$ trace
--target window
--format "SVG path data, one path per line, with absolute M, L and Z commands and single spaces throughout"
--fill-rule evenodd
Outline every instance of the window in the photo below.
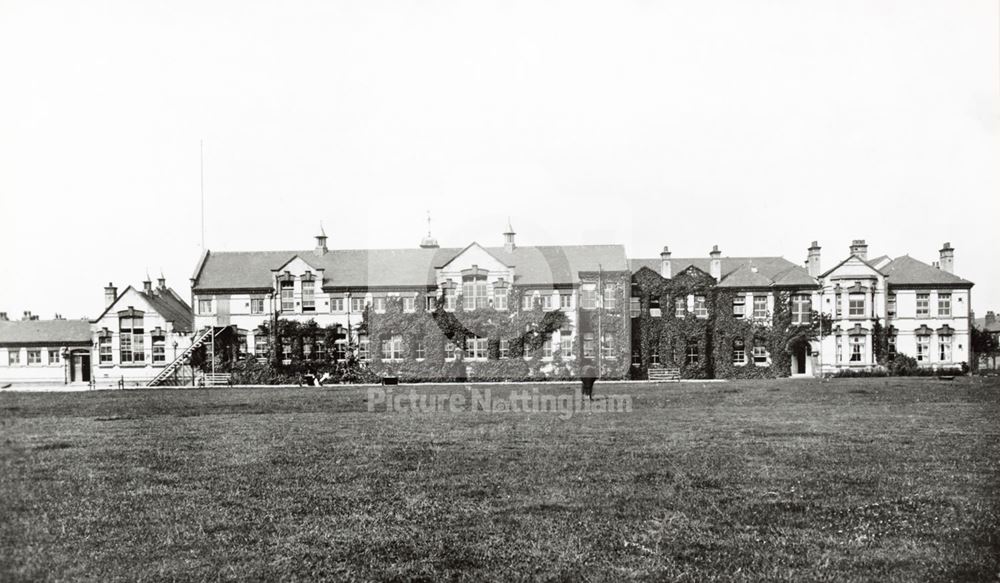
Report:
M 938 317 L 951 317 L 951 300 L 952 296 L 951 293 L 938 293 Z
M 617 286 L 613 284 L 605 284 L 603 294 L 604 309 L 613 310 L 617 308 Z
M 437 304 L 437 296 L 430 294 L 425 298 L 425 309 L 428 311 L 435 311 Z
M 614 334 L 610 332 L 605 332 L 602 339 L 601 348 L 603 358 L 615 358 L 616 354 L 615 352 L 616 346 Z
M 746 360 L 745 341 L 741 338 L 736 338 L 733 342 L 732 360 L 733 364 L 745 364 Z
M 252 297 L 250 303 L 251 310 L 251 314 L 263 314 L 264 312 L 265 299 L 261 297 Z
M 733 316 L 736 318 L 744 318 L 746 311 L 746 297 L 743 295 L 738 295 L 733 298 Z
M 850 293 L 848 296 L 849 309 L 848 313 L 849 317 L 863 317 L 866 315 L 865 294 L 861 293 Z
M 767 295 L 753 295 L 753 318 L 758 319 L 765 319 L 767 316 Z
M 396 360 L 402 358 L 402 339 L 401 335 L 395 335 L 382 341 L 382 360 Z
M 688 340 L 686 347 L 685 356 L 685 361 L 687 365 L 697 364 L 699 361 L 699 347 L 697 341 L 692 341 Z
M 559 293 L 560 303 L 560 308 L 565 309 L 572 309 L 572 297 L 571 293 Z
M 280 281 L 280 287 L 281 309 L 283 311 L 294 311 L 294 282 L 290 280 Z
M 632 297 L 630 299 L 629 310 L 631 318 L 636 318 L 640 316 L 641 310 L 641 305 L 640 298 Z
M 656 366 L 660 365 L 660 348 L 658 340 L 651 345 L 650 366 Z
M 465 355 L 467 359 L 486 359 L 488 352 L 488 338 L 472 337 L 468 337 L 466 340 L 466 348 Z
M 527 292 L 526 294 L 522 296 L 522 310 L 531 310 L 533 307 L 533 296 L 531 292 Z
M 596 304 L 596 291 L 593 286 L 581 287 L 580 294 L 580 307 L 583 309 L 594 309 Z
M 314 281 L 307 281 L 305 280 L 301 282 L 302 288 L 302 312 L 311 312 L 315 311 L 315 292 Z
M 456 289 L 453 287 L 446 287 L 444 290 L 445 305 L 445 309 L 450 311 L 454 311 L 456 306 Z
M 930 293 L 916 293 L 916 317 L 929 317 L 929 303 Z
M 835 318 L 840 318 L 842 313 L 842 298 L 841 293 L 837 292 L 834 298 L 835 314 Z
M 487 285 L 485 276 L 463 276 L 463 302 L 464 310 L 468 311 L 475 309 L 484 308 L 488 306 Z
M 286 365 L 291 363 L 292 353 L 292 345 L 290 339 L 284 338 L 286 339 L 282 339 L 282 363 Z
M 331 298 L 330 303 L 331 308 L 331 312 L 343 312 L 345 303 L 344 298 L 340 297 Z
M 916 360 L 919 362 L 929 362 L 930 358 L 929 354 L 930 344 L 930 335 L 916 335 Z
M 9 365 L 11 366 L 20 365 L 20 348 L 8 348 L 9 361 Z
M 494 296 L 493 303 L 494 309 L 499 310 L 508 310 L 508 299 L 507 290 L 504 288 L 497 288 L 494 292 Z
M 501 359 L 505 359 L 509 357 L 509 340 L 501 339 L 499 345 L 499 356 Z
M 859 363 L 863 362 L 863 356 L 865 345 L 865 336 L 851 336 L 851 349 L 850 362 L 855 363 Z
M 550 338 L 543 341 L 542 350 L 542 358 L 551 358 L 553 354 L 553 344 L 551 338 Z
M 551 293 L 545 292 L 539 296 L 541 306 L 544 310 L 548 310 L 552 309 L 553 305 L 553 297 Z
M 942 335 L 938 337 L 939 353 L 939 361 L 944 362 L 950 362 L 952 359 L 952 335 Z
M 27 349 L 27 359 L 26 363 L 29 365 L 37 364 L 41 364 L 41 349 Z
M 637 367 L 641 366 L 642 362 L 642 358 L 641 353 L 638 349 L 633 349 L 632 353 L 631 364 L 632 366 Z
M 896 316 L 896 310 L 897 312 L 896 303 L 896 294 L 889 294 L 887 297 L 887 317 L 892 318 Z
M 254 339 L 254 354 L 258 356 L 266 356 L 269 351 L 269 340 L 268 335 L 259 330 L 255 332 Z
M 366 300 L 364 296 L 359 296 L 350 298 L 351 310 L 353 312 L 363 312 L 365 308 L 366 304 Z
M 422 359 L 426 358 L 426 344 L 424 340 L 417 340 L 415 348 L 415 359 Z
M 569 332 L 564 331 L 560 333 L 560 344 L 561 354 L 563 358 L 569 358 L 573 356 L 573 343 Z
M 212 298 L 198 298 L 198 314 L 205 315 L 212 314 Z
M 403 310 L 405 312 L 415 312 L 415 297 L 409 297 L 405 296 L 402 298 Z
M 594 333 L 585 333 L 583 337 L 583 358 L 593 358 L 595 353 L 594 338 Z
M 454 359 L 456 350 L 456 346 L 453 342 L 449 341 L 445 345 L 445 355 L 446 359 Z
M 333 357 L 338 361 L 346 360 L 347 353 L 346 349 L 347 345 L 347 339 L 337 339 L 334 343 Z
M 685 316 L 686 310 L 686 299 L 682 297 L 679 297 L 674 299 L 675 309 L 675 317 L 682 318 Z
M 836 362 L 838 363 L 843 362 L 843 338 L 840 336 L 836 336 Z
M 887 337 L 887 355 L 889 359 L 893 359 L 897 354 L 897 350 L 896 346 L 897 340 L 897 336 L 894 334 L 889 334 Z
M 110 335 L 103 335 L 99 337 L 98 345 L 99 343 L 99 364 L 111 364 L 113 361 L 113 356 L 111 340 L 112 340 Z
M 804 325 L 810 323 L 811 313 L 811 299 L 809 295 L 805 294 L 797 294 L 792 296 L 792 306 L 793 324 Z
M 755 364 L 767 364 L 768 360 L 768 353 L 763 341 L 755 339 L 753 349 L 753 359 Z
M 165 337 L 161 335 L 156 335 L 151 337 L 152 351 L 152 363 L 165 363 L 166 358 L 165 347 Z
M 145 361 L 143 333 L 144 335 L 143 322 L 143 317 L 140 315 L 122 316 L 119 320 L 120 344 L 120 363 L 141 363 Z
M 694 295 L 694 313 L 697 318 L 708 318 L 708 312 L 706 304 L 706 299 L 704 295 Z
M 57 364 L 61 363 L 61 354 L 59 349 L 48 349 L 48 362 L 50 365 Z
M 358 356 L 359 360 L 365 361 L 369 360 L 369 355 L 370 341 L 365 335 L 359 338 L 358 352 Z
M 379 297 L 373 297 L 372 304 L 373 310 L 378 313 L 383 313 L 386 308 L 386 296 L 381 296 Z

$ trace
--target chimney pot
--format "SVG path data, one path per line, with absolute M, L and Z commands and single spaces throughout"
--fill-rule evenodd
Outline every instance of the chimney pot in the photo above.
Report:
M 988 326 L 994 324 L 996 320 L 995 312 L 991 310 L 986 313 L 984 324 Z M 5 316 L 5 314 L 0 314 L 1 315 Z
M 850 253 L 857 256 L 863 260 L 867 260 L 867 255 L 868 245 L 864 239 L 856 239 L 852 241 L 850 249 Z
M 822 274 L 821 261 L 821 248 L 818 244 L 818 241 L 812 241 L 811 245 L 808 249 L 807 264 L 807 270 L 810 277 L 817 278 Z

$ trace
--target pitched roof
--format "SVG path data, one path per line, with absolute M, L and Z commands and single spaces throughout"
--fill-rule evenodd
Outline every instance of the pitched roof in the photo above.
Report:
M 974 283 L 908 256 L 904 255 L 893 260 L 880 270 L 886 274 L 888 285 L 950 285 L 962 287 L 970 287 Z
M 137 289 L 130 285 L 117 296 L 93 322 L 101 320 L 129 290 L 133 290 L 147 301 L 154 310 L 167 321 L 172 322 L 174 331 L 181 332 L 189 332 L 193 330 L 193 310 L 172 288 L 154 289 L 149 293 Z
M 817 286 L 815 281 L 804 268 L 782 257 L 721 257 L 721 287 L 741 287 L 800 286 Z M 710 273 L 710 258 L 671 258 L 671 269 L 673 273 L 682 273 L 688 266 L 693 266 L 707 273 Z M 659 274 L 661 262 L 660 258 L 652 259 L 630 259 L 630 268 L 634 272 L 645 266 Z
M 38 320 L 16 321 L 0 321 L 0 345 L 54 344 L 65 345 L 84 345 L 89 346 L 91 342 L 90 325 L 87 319 L 77 320 Z
M 193 328 L 193 309 L 170 288 L 162 290 L 154 289 L 151 293 L 139 292 L 162 317 L 173 324 L 174 332 L 190 332 Z
M 427 287 L 436 285 L 435 267 L 444 265 L 464 249 L 458 248 L 407 248 L 391 249 L 329 250 L 324 256 L 307 251 L 209 252 L 195 273 L 193 289 L 197 291 L 232 289 L 270 290 L 273 286 L 271 271 L 282 266 L 297 254 L 317 268 L 324 270 L 323 286 L 356 288 L 377 287 Z M 505 264 L 514 266 L 515 282 L 522 285 L 566 284 L 576 282 L 580 271 L 627 271 L 628 266 L 623 245 L 583 245 L 579 246 L 539 246 L 517 247 L 510 253 L 502 247 L 483 247 Z
M 988 331 L 993 332 L 1000 332 L 1000 320 L 995 320 L 988 325 L 986 323 L 986 317 L 982 318 L 976 318 L 974 321 L 974 326 L 979 329 Z

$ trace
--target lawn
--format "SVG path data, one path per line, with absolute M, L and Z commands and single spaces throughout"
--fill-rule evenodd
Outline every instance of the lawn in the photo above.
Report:
M 790 380 L 694 384 L 598 384 L 597 393 L 631 395 L 632 412 L 559 414 L 551 412 L 369 412 L 365 387 L 118 391 L 56 394 L 0 393 L 0 550 L 0 581 L 88 580 L 107 581 L 191 580 L 440 579 L 505 580 L 509 579 L 735 581 L 871 580 L 892 581 L 996 580 L 1000 563 L 1000 381 L 980 379 L 847 379 L 824 382 Z M 453 386 L 421 386 L 418 392 L 446 395 L 468 390 Z M 539 394 L 568 393 L 568 385 L 544 385 Z M 513 387 L 494 385 L 492 395 L 504 397 Z

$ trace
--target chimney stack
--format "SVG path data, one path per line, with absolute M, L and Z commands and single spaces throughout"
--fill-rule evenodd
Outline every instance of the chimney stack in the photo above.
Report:
M 808 249 L 807 270 L 810 277 L 817 278 L 822 274 L 821 263 L 821 247 L 819 246 L 817 241 L 813 241 L 811 245 Z
M 996 322 L 995 312 L 991 310 L 987 312 L 984 322 L 986 326 L 990 326 Z M 5 316 L 5 314 L 0 314 L 0 316 Z
M 9 321 L 8 318 L 7 312 L 0 312 L 0 321 Z
M 153 293 L 152 292 L 152 283 L 148 275 L 147 276 L 146 280 L 143 281 L 143 289 L 144 293 L 149 294 Z
M 117 289 L 112 282 L 109 282 L 108 286 L 105 287 L 105 309 L 111 306 L 117 298 Z
M 511 253 L 516 247 L 514 238 L 516 233 L 514 231 L 511 225 L 510 219 L 508 216 L 508 223 L 506 232 L 504 234 L 504 248 L 507 253 Z
M 863 260 L 867 261 L 867 255 L 868 245 L 864 239 L 857 239 L 852 241 L 850 248 L 850 253 L 857 256 Z
M 721 280 L 721 251 L 719 250 L 717 245 L 714 245 L 712 250 L 710 253 L 711 260 L 710 261 L 710 274 L 717 282 Z
M 166 283 L 165 277 L 161 271 L 160 277 L 157 280 L 157 288 L 162 291 L 166 289 Z
M 663 278 L 668 279 L 672 279 L 671 253 L 669 250 L 668 246 L 664 246 L 663 250 L 660 254 L 661 260 L 661 268 L 660 273 Z
M 314 249 L 314 255 L 319 256 L 323 256 L 328 252 L 327 243 L 327 238 L 321 222 L 320 227 L 320 234 L 316 236 L 316 245 Z
M 940 269 L 948 273 L 954 273 L 954 249 L 951 247 L 950 242 L 945 242 L 939 251 L 940 255 L 940 262 L 939 260 Z
M 23 312 L 23 318 L 21 318 L 25 321 L 29 321 L 33 319 L 32 314 L 30 310 L 27 310 Z

